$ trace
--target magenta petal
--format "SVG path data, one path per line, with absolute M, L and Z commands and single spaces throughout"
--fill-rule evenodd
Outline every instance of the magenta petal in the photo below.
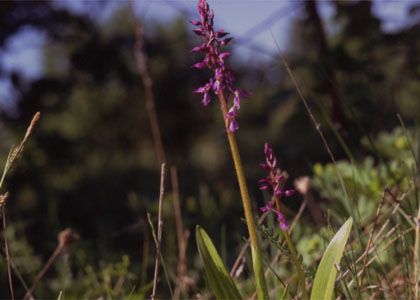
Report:
M 277 196 L 281 196 L 283 193 L 281 189 L 275 189 L 274 191 L 274 195 Z
M 270 168 L 267 164 L 263 163 L 260 163 L 259 166 L 263 169 L 267 171 L 271 170 L 270 169 Z
M 273 202 L 268 202 L 265 206 L 260 208 L 260 209 L 262 212 L 266 212 L 272 210 L 273 210 L 273 204 L 274 206 Z
M 203 62 L 199 62 L 195 64 L 191 67 L 193 68 L 202 69 L 206 68 L 206 64 Z
M 195 53 L 199 52 L 204 51 L 204 46 L 202 45 L 198 46 L 197 46 L 190 50 L 192 51 L 189 52 Z
M 212 90 L 213 90 L 215 94 L 219 94 L 220 88 L 221 88 L 221 84 L 219 80 L 215 80 L 215 81 L 212 86 Z
M 193 32 L 199 36 L 203 36 L 204 38 L 205 35 L 202 29 L 194 29 Z
M 210 104 L 211 99 L 210 95 L 208 93 L 204 93 L 203 100 L 202 98 L 202 103 L 204 106 L 208 106 L 209 102 Z
M 286 222 L 285 221 L 283 222 L 279 222 L 279 226 L 281 230 L 286 231 L 288 230 L 288 226 Z
M 235 121 L 237 120 L 230 120 L 229 123 L 229 129 L 231 133 L 232 131 L 232 133 L 238 130 L 239 128 L 239 126 L 237 122 Z
M 201 87 L 197 89 L 193 92 L 198 93 L 204 93 L 205 91 L 205 87 Z
M 285 193 L 286 196 L 289 197 L 293 195 L 294 195 L 295 191 L 296 190 L 286 190 Z
M 224 59 L 230 56 L 231 54 L 228 52 L 223 52 L 219 54 L 219 58 L 223 60 Z
M 198 26 L 202 24 L 202 22 L 197 20 L 190 20 L 189 22 L 193 25 Z
M 220 31 L 219 29 L 216 33 L 215 31 L 215 34 L 217 38 L 222 38 L 228 35 L 229 33 L 224 31 L 222 28 Z
M 232 40 L 234 38 L 228 37 L 230 38 L 226 38 L 221 41 L 221 45 L 224 46 L 228 45 Z

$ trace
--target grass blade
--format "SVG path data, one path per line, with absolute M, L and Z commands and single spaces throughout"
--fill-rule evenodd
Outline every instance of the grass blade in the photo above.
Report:
M 231 278 L 216 249 L 210 238 L 205 231 L 200 226 L 196 226 L 196 236 L 197 244 L 201 259 L 202 259 L 209 284 L 217 299 L 242 299 L 242 298 L 232 278 Z
M 323 299 L 326 300 L 332 299 L 333 295 L 333 291 L 337 272 L 335 265 L 339 263 L 343 255 L 344 249 L 350 233 L 352 226 L 353 221 L 350 217 L 339 230 L 332 239 L 329 244 L 322 258 L 317 270 L 315 277 L 311 295 L 310 299 L 313 300 Z

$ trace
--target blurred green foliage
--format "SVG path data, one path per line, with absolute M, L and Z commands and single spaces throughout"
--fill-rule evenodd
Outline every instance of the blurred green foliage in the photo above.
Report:
M 377 207 L 385 188 L 391 189 L 396 183 L 399 188 L 404 191 L 408 189 L 413 176 L 415 176 L 416 165 L 414 149 L 419 149 L 416 145 L 413 131 L 406 132 L 400 127 L 396 127 L 391 133 L 381 132 L 374 141 L 375 149 L 377 153 L 376 157 L 383 158 L 375 162 L 374 157 L 368 156 L 362 160 L 357 162 L 350 162 L 346 160 L 337 162 L 336 166 L 331 163 L 324 165 L 318 163 L 313 165 L 313 174 L 314 172 L 313 184 L 323 198 L 328 199 L 328 203 L 324 205 L 340 219 L 342 215 L 351 215 L 350 210 L 355 210 L 359 222 L 366 219 L 374 213 Z M 348 194 L 343 189 L 336 173 L 340 173 L 344 181 Z M 361 143 L 367 146 L 371 146 L 365 137 Z M 356 205 L 353 207 L 346 204 L 349 202 Z

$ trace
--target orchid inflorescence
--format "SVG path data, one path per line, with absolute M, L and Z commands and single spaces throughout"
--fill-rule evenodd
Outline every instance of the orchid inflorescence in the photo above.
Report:
M 195 90 L 196 93 L 203 94 L 202 102 L 205 107 L 211 102 L 211 92 L 218 96 L 222 92 L 226 92 L 228 100 L 233 94 L 233 104 L 230 108 L 225 117 L 228 122 L 229 131 L 234 132 L 239 128 L 238 124 L 236 120 L 240 106 L 241 99 L 249 96 L 247 92 L 243 90 L 234 87 L 234 77 L 231 71 L 227 68 L 225 60 L 230 56 L 230 52 L 224 51 L 220 51 L 220 48 L 229 44 L 232 38 L 226 36 L 230 34 L 222 29 L 215 31 L 213 26 L 214 22 L 214 12 L 210 8 L 206 0 L 199 0 L 198 5 L 198 10 L 201 20 L 192 20 L 191 23 L 198 28 L 192 31 L 202 38 L 202 44 L 193 48 L 191 52 L 196 53 L 201 52 L 205 54 L 203 61 L 198 62 L 193 65 L 194 68 L 201 69 L 209 68 L 213 72 L 213 76 L 207 83 Z
M 280 229 L 285 230 L 289 229 L 285 217 L 278 208 L 274 208 L 274 202 L 282 196 L 291 197 L 294 193 L 294 189 L 284 190 L 282 186 L 282 181 L 284 178 L 284 176 L 277 167 L 277 159 L 275 155 L 271 145 L 265 142 L 264 150 L 266 161 L 265 163 L 261 163 L 260 167 L 268 172 L 268 176 L 258 181 L 260 185 L 260 189 L 269 191 L 273 197 L 272 201 L 268 202 L 264 207 L 260 208 L 261 211 L 265 213 L 265 212 L 272 211 L 276 216 L 277 221 L 279 225 Z

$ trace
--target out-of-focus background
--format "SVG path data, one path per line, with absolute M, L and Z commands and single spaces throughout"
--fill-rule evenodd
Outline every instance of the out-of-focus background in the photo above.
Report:
M 177 167 L 182 214 L 185 228 L 192 231 L 198 223 L 211 234 L 224 259 L 231 265 L 237 254 L 246 232 L 238 190 L 217 101 L 206 108 L 202 106 L 200 96 L 192 92 L 207 80 L 208 73 L 190 69 L 200 56 L 191 54 L 190 49 L 199 43 L 188 20 L 197 18 L 194 1 L 4 1 L 0 3 L 0 156 L 4 163 L 11 146 L 19 142 L 33 114 L 38 110 L 43 115 L 38 127 L 28 142 L 22 157 L 7 179 L 1 192 L 10 191 L 7 207 L 8 233 L 12 257 L 22 279 L 15 278 L 16 293 L 20 296 L 25 290 L 22 283 L 30 284 L 57 244 L 57 233 L 70 226 L 81 238 L 65 258 L 61 258 L 38 285 L 37 292 L 40 298 L 55 297 L 63 290 L 76 297 L 99 297 L 104 293 L 116 297 L 137 293 L 147 292 L 152 275 L 154 248 L 145 212 L 157 214 L 160 168 L 154 149 L 143 84 L 134 55 L 136 23 L 140 21 L 144 28 L 144 42 L 155 99 L 156 110 L 169 165 Z M 279 57 L 280 50 L 288 61 L 302 91 L 313 110 L 337 160 L 360 162 L 369 182 L 377 165 L 394 157 L 398 150 L 405 149 L 398 113 L 408 128 L 414 128 L 420 117 L 420 2 L 414 1 L 208 1 L 215 12 L 215 26 L 230 31 L 232 38 L 230 65 L 240 86 L 251 93 L 251 97 L 243 101 L 239 117 L 238 140 L 255 209 L 267 198 L 258 188 L 257 180 L 265 175 L 258 165 L 264 159 L 263 142 L 271 142 L 278 156 L 280 165 L 290 176 L 287 187 L 299 176 L 309 176 L 315 181 L 314 198 L 319 207 L 327 207 L 335 198 L 333 177 L 325 165 L 330 159 Z M 169 195 L 164 210 L 163 254 L 168 269 L 176 269 L 177 243 L 172 205 Z M 188 264 L 192 293 L 204 282 L 197 271 L 199 264 L 194 240 L 191 236 L 188 247 Z M 0 297 L 7 297 L 6 264 L 1 260 Z M 297 210 L 303 199 L 297 194 L 285 203 L 292 211 Z M 117 290 L 107 280 L 125 277 L 124 288 Z M 318 226 L 310 213 L 305 211 L 302 222 Z M 163 282 L 161 294 L 169 295 L 169 290 Z M 369 186 L 367 194 L 380 191 Z

